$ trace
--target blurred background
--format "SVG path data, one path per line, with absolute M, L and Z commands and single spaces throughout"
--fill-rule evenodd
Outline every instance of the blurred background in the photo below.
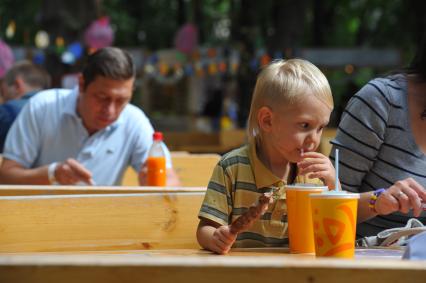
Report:
M 51 74 L 53 87 L 75 87 L 76 75 L 80 70 L 86 56 L 98 48 L 106 46 L 117 46 L 128 50 L 135 60 L 137 68 L 136 88 L 132 102 L 144 110 L 158 130 L 182 132 L 200 132 L 209 133 L 244 128 L 247 117 L 256 76 L 261 67 L 278 58 L 304 58 L 316 64 L 326 75 L 330 82 L 335 100 L 335 106 L 330 125 L 336 127 L 346 102 L 361 86 L 374 77 L 406 65 L 412 57 L 426 23 L 426 0 L 262 0 L 168 0 L 68 0 L 64 1 L 48 0 L 1 0 L 0 5 L 0 77 L 16 61 L 28 59 L 45 68 Z

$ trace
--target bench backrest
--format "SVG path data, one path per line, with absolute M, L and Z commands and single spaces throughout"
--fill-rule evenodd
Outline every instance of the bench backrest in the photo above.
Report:
M 185 187 L 202 186 L 206 187 L 208 183 L 214 168 L 217 163 L 220 159 L 220 155 L 216 154 L 172 154 L 172 161 L 173 167 L 181 182 L 181 186 Z M 130 166 L 126 171 L 122 183 L 123 186 L 139 186 L 137 173 Z
M 197 192 L 122 194 L 74 195 L 29 196 L 0 197 L 0 252 L 43 252 L 66 251 L 110 250 L 170 249 L 199 248 L 195 235 L 198 222 L 197 215 L 204 196 L 204 190 Z

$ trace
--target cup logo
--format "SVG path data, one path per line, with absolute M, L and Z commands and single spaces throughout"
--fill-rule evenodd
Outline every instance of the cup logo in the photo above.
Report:
M 315 239 L 317 246 L 322 249 L 327 249 L 321 253 L 325 256 L 332 256 L 347 250 L 351 250 L 354 246 L 353 242 L 347 240 L 353 237 L 345 237 L 345 233 L 353 234 L 356 228 L 355 225 L 355 219 L 351 208 L 347 205 L 343 204 L 336 207 L 336 209 L 341 211 L 346 219 L 348 220 L 332 218 L 325 216 L 321 220 L 317 219 L 320 218 L 318 209 L 314 210 L 315 219 L 314 220 L 313 227 L 316 235 Z M 321 228 L 321 223 L 324 233 L 325 234 L 318 233 Z

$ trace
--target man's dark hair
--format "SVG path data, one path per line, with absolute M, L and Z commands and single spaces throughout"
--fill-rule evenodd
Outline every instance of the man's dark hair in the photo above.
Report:
M 101 76 L 109 79 L 118 80 L 127 80 L 135 77 L 135 68 L 131 57 L 129 53 L 121 49 L 113 47 L 107 47 L 98 50 L 89 56 L 86 64 L 82 72 L 84 81 L 84 87 L 86 88 L 89 84 L 95 80 L 97 76 Z
M 16 63 L 9 69 L 4 78 L 5 83 L 8 85 L 13 85 L 17 77 L 20 77 L 26 84 L 32 88 L 37 89 L 45 89 L 50 87 L 51 80 L 49 74 L 45 70 L 29 61 L 24 60 Z

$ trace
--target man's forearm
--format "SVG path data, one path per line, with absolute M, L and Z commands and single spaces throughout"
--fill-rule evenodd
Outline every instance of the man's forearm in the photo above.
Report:
M 42 185 L 46 185 L 50 184 L 48 177 L 48 166 L 44 166 L 32 169 L 21 168 L 21 167 L 8 166 L 6 160 L 5 162 L 6 164 L 2 164 L 0 171 L 0 183 L 5 184 L 21 184 Z

